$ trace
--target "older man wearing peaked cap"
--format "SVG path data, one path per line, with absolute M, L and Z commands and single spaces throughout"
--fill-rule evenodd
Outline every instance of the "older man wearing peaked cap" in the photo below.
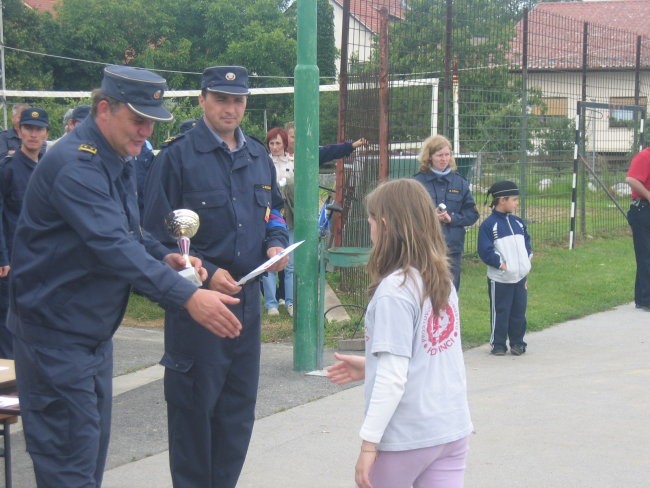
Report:
M 139 153 L 146 138 L 151 135 L 155 121 L 172 121 L 172 116 L 162 104 L 166 81 L 152 72 L 125 66 L 105 67 L 101 88 L 92 93 L 91 116 L 47 153 L 33 173 L 25 195 L 23 209 L 17 225 L 10 286 L 11 295 L 8 326 L 13 333 L 18 387 L 27 449 L 32 458 L 38 488 L 84 488 L 101 486 L 110 434 L 112 389 L 112 337 L 122 319 L 132 286 L 169 309 L 183 309 L 210 334 L 231 338 L 239 336 L 241 323 L 225 306 L 237 303 L 237 299 L 212 291 L 197 288 L 174 271 L 185 266 L 181 254 L 172 253 L 140 228 L 135 181 L 131 158 Z M 203 279 L 207 274 L 197 258 L 192 261 Z

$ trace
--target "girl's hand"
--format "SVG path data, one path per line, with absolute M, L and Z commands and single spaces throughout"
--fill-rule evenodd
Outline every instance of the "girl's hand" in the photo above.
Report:
M 352 382 L 361 380 L 365 378 L 365 357 L 356 355 L 346 355 L 338 353 L 335 353 L 335 357 L 340 361 L 327 368 L 327 377 L 333 382 L 337 384 L 346 384 Z

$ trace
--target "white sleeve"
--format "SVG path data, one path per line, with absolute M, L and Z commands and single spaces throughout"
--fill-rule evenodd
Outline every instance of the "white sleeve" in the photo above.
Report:
M 407 378 L 409 362 L 409 358 L 384 352 L 378 354 L 377 371 L 376 376 L 365 418 L 360 433 L 361 439 L 374 443 L 379 443 L 403 395 Z

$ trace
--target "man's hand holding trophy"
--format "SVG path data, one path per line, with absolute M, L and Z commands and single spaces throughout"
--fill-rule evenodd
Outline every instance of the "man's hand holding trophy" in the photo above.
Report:
M 199 274 L 190 261 L 189 251 L 190 249 L 190 239 L 195 235 L 198 230 L 200 222 L 198 214 L 191 210 L 187 209 L 179 209 L 173 211 L 166 216 L 165 221 L 167 230 L 172 237 L 176 238 L 179 250 L 185 261 L 185 268 L 179 271 L 180 275 L 187 279 L 198 287 L 202 287 L 202 281 Z

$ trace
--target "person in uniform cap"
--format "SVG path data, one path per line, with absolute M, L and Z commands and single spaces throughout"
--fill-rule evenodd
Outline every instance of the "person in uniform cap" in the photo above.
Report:
M 91 106 L 87 104 L 81 104 L 74 108 L 70 119 L 74 122 L 73 129 L 77 125 L 84 121 L 89 114 L 90 114 Z
M 185 309 L 207 334 L 235 338 L 240 334 L 241 323 L 226 306 L 234 304 L 239 300 L 220 293 L 196 287 L 176 272 L 185 266 L 183 256 L 167 248 L 141 229 L 131 158 L 139 153 L 146 138 L 151 135 L 155 121 L 172 121 L 172 116 L 162 104 L 166 81 L 152 72 L 125 66 L 107 66 L 100 87 L 92 92 L 91 115 L 45 155 L 32 174 L 16 229 L 12 261 L 8 326 L 13 333 L 17 380 L 27 450 L 32 457 L 37 487 L 42 488 L 101 487 L 110 434 L 112 392 L 112 337 L 122 319 L 132 287 L 169 309 Z M 202 278 L 208 276 L 199 259 L 191 257 L 193 265 Z
M 184 310 L 167 308 L 165 316 L 165 353 L 161 362 L 165 369 L 165 398 L 167 403 L 170 463 L 173 486 L 177 488 L 235 488 L 246 456 L 254 421 L 260 360 L 261 307 L 259 277 L 240 286 L 237 281 L 288 245 L 288 234 L 282 214 L 283 200 L 277 184 L 275 168 L 263 144 L 244 133 L 240 127 L 245 111 L 249 91 L 247 70 L 237 66 L 208 67 L 203 73 L 199 103 L 204 113 L 192 130 L 179 135 L 162 148 L 147 180 L 145 195 L 144 227 L 170 246 L 174 244 L 161 224 L 165 215 L 171 210 L 182 206 L 198 213 L 201 221 L 198 231 L 192 239 L 192 248 L 208 271 L 205 287 L 239 298 L 239 303 L 229 307 L 244 326 L 237 341 L 208 334 Z M 286 266 L 289 257 L 283 257 L 269 271 L 278 271 Z
M 488 195 L 492 195 L 492 214 L 485 219 L 479 227 L 478 240 L 478 252 L 481 259 L 487 266 L 488 291 L 490 300 L 490 314 L 491 334 L 490 338 L 491 354 L 498 356 L 504 356 L 508 349 L 505 341 L 509 342 L 511 355 L 520 356 L 526 352 L 527 344 L 524 339 L 527 326 L 526 316 L 527 300 L 527 276 L 531 268 L 532 251 L 530 237 L 523 220 L 513 214 L 518 209 L 519 189 L 513 181 L 498 181 L 489 188 Z
M 10 155 L 20 149 L 21 143 L 19 134 L 20 118 L 23 110 L 30 107 L 30 105 L 25 103 L 17 103 L 12 106 L 11 118 L 12 122 L 12 127 L 0 133 L 0 160 L 4 159 L 5 156 Z
M 21 143 L 20 149 L 11 155 L 7 156 L 0 164 L 0 358 L 13 358 L 13 339 L 12 335 L 5 325 L 9 300 L 8 289 L 8 278 L 11 267 L 11 252 L 17 219 L 20 212 L 24 193 L 29 179 L 40 158 L 41 149 L 48 137 L 49 121 L 48 113 L 44 109 L 35 107 L 25 109 L 21 112 L 18 133 Z

